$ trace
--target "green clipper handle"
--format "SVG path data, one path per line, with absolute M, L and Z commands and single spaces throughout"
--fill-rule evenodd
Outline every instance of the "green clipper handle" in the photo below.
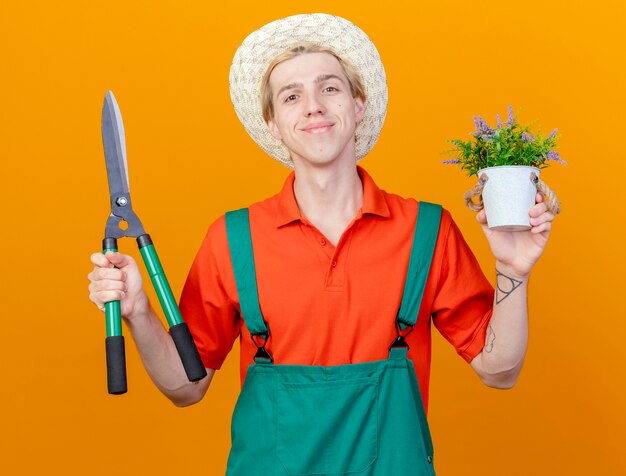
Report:
M 106 322 L 106 349 L 107 379 L 108 393 L 117 395 L 122 394 L 127 392 L 127 383 L 125 357 L 125 347 L 124 338 L 122 334 L 122 321 L 120 301 L 112 301 L 105 304 Z M 110 251 L 117 252 L 117 240 L 114 238 L 105 238 L 103 241 L 103 253 Z
M 174 342 L 186 373 L 189 380 L 193 382 L 200 380 L 208 374 L 202 362 L 188 327 L 184 321 L 178 307 L 149 234 L 138 236 L 137 241 L 140 251 L 168 323 L 170 327 L 170 334 Z

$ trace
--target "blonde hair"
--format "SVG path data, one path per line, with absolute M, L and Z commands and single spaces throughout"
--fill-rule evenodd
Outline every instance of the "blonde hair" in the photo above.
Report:
M 260 95 L 263 117 L 266 122 L 274 117 L 274 113 L 272 91 L 269 82 L 270 77 L 273 70 L 278 64 L 303 54 L 314 53 L 329 53 L 337 59 L 347 79 L 351 92 L 353 98 L 359 98 L 365 103 L 366 99 L 365 88 L 359 72 L 352 64 L 344 60 L 331 50 L 325 47 L 315 44 L 301 44 L 290 49 L 275 57 L 268 67 L 261 83 Z

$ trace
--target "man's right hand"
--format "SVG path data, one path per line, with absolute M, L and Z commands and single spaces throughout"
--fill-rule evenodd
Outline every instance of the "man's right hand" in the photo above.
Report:
M 107 251 L 107 254 L 97 253 L 92 254 L 90 258 L 94 266 L 93 271 L 87 276 L 90 281 L 89 288 L 90 293 L 89 298 L 99 309 L 103 310 L 106 302 L 118 300 L 121 302 L 121 312 L 123 317 L 129 321 L 135 316 L 147 313 L 149 308 L 148 298 L 143 289 L 141 274 L 135 261 L 132 257 L 116 252 Z
M 90 294 L 89 298 L 99 309 L 104 309 L 104 303 L 116 300 L 121 301 L 121 312 L 126 321 L 135 341 L 145 367 L 150 376 L 162 393 L 178 406 L 185 406 L 193 404 L 201 400 L 208 388 L 215 371 L 207 368 L 207 376 L 198 382 L 189 382 L 173 341 L 151 308 L 142 284 L 142 279 L 137 264 L 131 256 L 109 251 L 105 254 L 95 253 L 90 257 L 95 269 L 88 274 Z

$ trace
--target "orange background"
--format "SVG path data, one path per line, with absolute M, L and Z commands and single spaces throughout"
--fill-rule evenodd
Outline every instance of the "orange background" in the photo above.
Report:
M 249 32 L 276 18 L 303 12 L 290 1 L 242 2 L 173 1 L 37 2 L 3 0 L 0 6 L 0 143 L 3 206 L 2 341 L 0 349 L 2 431 L 0 470 L 3 474 L 164 474 L 187 471 L 223 475 L 229 443 L 229 419 L 239 389 L 236 351 L 231 356 L 202 403 L 186 410 L 173 407 L 149 382 L 131 340 L 127 341 L 129 394 L 113 398 L 105 392 L 104 318 L 87 299 L 88 254 L 99 249 L 109 208 L 100 129 L 101 106 L 106 89 L 115 91 L 125 121 L 131 186 L 135 207 L 156 244 L 175 294 L 179 294 L 191 261 L 209 223 L 226 210 L 243 206 L 277 192 L 288 170 L 265 156 L 244 132 L 230 104 L 227 82 L 229 64 L 238 45 Z M 363 163 L 381 187 L 401 194 L 439 202 L 451 210 L 488 275 L 493 276 L 493 262 L 482 233 L 462 201 L 462 194 L 475 183 L 453 167 L 440 165 L 449 138 L 464 137 L 473 128 L 472 115 L 483 114 L 491 123 L 512 104 L 523 122 L 538 119 L 546 132 L 559 126 L 562 157 L 570 164 L 546 169 L 542 178 L 559 193 L 563 206 L 546 253 L 536 267 L 530 285 L 531 337 L 527 360 L 518 387 L 506 392 L 485 388 L 442 338 L 435 335 L 430 416 L 439 475 L 626 474 L 626 420 L 624 331 L 624 215 L 622 207 L 624 164 L 625 8 L 620 0 L 521 2 L 443 0 L 438 2 L 318 2 L 313 9 L 345 16 L 365 30 L 378 47 L 386 67 L 390 92 L 388 117 L 380 141 Z M 138 257 L 134 240 L 121 240 L 119 248 Z

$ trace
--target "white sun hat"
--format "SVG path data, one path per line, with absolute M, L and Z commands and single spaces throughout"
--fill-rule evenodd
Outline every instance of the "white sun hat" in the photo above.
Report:
M 260 93 L 262 80 L 270 64 L 274 58 L 300 44 L 313 44 L 322 46 L 330 50 L 343 60 L 353 65 L 361 75 L 366 95 L 365 116 L 356 129 L 356 161 L 360 160 L 372 149 L 378 138 L 385 118 L 387 106 L 387 88 L 385 71 L 377 49 L 367 35 L 359 28 L 343 18 L 326 14 L 317 13 L 296 15 L 274 21 L 251 33 L 242 43 L 235 54 L 230 70 L 229 82 L 231 99 L 237 115 L 247 132 L 258 145 L 273 158 L 290 168 L 294 167 L 287 148 L 270 134 L 263 117 Z

